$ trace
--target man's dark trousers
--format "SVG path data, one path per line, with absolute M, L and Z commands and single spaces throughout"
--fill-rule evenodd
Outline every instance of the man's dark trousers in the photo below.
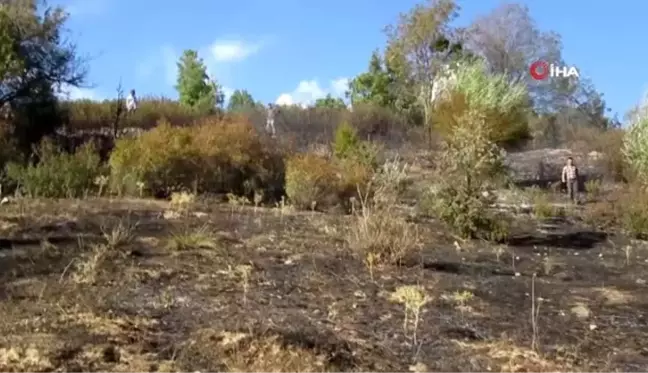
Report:
M 578 183 L 577 178 L 573 178 L 575 179 L 567 179 L 566 183 L 567 191 L 569 198 L 571 202 L 576 202 L 576 195 L 578 191 Z

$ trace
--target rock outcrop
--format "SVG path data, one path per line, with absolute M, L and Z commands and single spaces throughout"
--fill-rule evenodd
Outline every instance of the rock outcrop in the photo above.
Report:
M 506 154 L 506 162 L 511 171 L 511 175 L 514 181 L 519 184 L 525 186 L 535 185 L 544 186 L 561 180 L 561 172 L 567 158 L 571 156 L 578 167 L 580 172 L 582 181 L 594 178 L 602 178 L 605 172 L 600 161 L 603 157 L 602 153 L 595 152 L 591 152 L 587 154 L 575 153 L 568 149 L 555 149 L 548 148 L 542 149 L 512 153 Z

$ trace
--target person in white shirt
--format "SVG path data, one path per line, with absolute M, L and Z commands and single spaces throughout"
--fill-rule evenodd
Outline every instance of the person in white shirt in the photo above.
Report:
M 138 104 L 135 92 L 135 90 L 131 90 L 130 93 L 126 99 L 126 106 L 127 112 L 132 112 L 136 110 L 137 108 L 137 104 Z
M 265 128 L 267 132 L 268 132 L 274 137 L 276 133 L 275 126 L 275 117 L 278 111 L 278 110 L 277 106 L 269 102 L 267 110 L 266 124 Z
M 571 202 L 577 202 L 576 198 L 578 190 L 578 171 L 577 167 L 573 163 L 573 158 L 569 157 L 567 160 L 567 164 L 563 167 L 562 174 L 562 182 L 566 184 L 567 190 L 568 195 Z

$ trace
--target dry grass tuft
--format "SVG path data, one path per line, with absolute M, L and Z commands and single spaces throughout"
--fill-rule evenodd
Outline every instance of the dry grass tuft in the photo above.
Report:
M 496 365 L 491 365 L 492 371 L 511 372 L 544 372 L 571 371 L 570 367 L 556 362 L 545 359 L 542 355 L 530 349 L 517 346 L 509 342 L 504 341 L 494 342 L 490 342 L 468 343 L 459 341 L 454 341 L 460 348 L 469 350 L 471 355 L 477 355 L 485 356 L 491 360 L 491 363 Z
M 167 245 L 167 248 L 176 251 L 195 249 L 210 249 L 215 250 L 219 248 L 218 241 L 217 241 L 207 225 L 205 225 L 195 230 L 187 229 L 182 231 L 171 236 Z
M 217 332 L 212 329 L 203 329 L 196 333 L 180 356 L 179 361 L 183 366 L 200 367 L 205 371 L 256 372 L 312 372 L 335 371 L 340 370 L 328 362 L 326 354 L 320 354 L 310 349 L 286 343 L 278 335 L 270 335 L 256 336 L 243 333 Z

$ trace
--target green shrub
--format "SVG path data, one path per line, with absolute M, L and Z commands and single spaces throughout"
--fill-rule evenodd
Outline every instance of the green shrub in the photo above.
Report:
M 589 199 L 594 200 L 600 197 L 602 192 L 603 188 L 601 180 L 596 179 L 592 179 L 585 182 L 584 186 L 586 192 Z
M 548 193 L 538 187 L 533 187 L 529 189 L 529 193 L 533 207 L 533 213 L 536 218 L 541 219 L 545 219 L 554 217 L 559 216 L 561 210 L 552 204 Z
M 283 175 L 283 155 L 280 148 L 273 144 L 265 142 L 251 125 L 242 121 L 231 122 L 207 118 L 193 127 L 172 127 L 167 121 L 135 138 L 126 138 L 118 140 L 109 160 L 111 172 L 111 189 L 118 194 L 133 194 L 136 183 L 143 183 L 148 193 L 155 195 L 167 195 L 175 191 L 186 190 L 215 193 L 251 194 L 259 190 L 263 191 L 265 196 L 274 197 L 282 191 Z
M 624 137 L 623 144 L 623 152 L 625 159 L 630 166 L 633 176 L 636 176 L 638 182 L 648 186 L 648 97 L 634 109 L 629 116 L 629 127 Z
M 344 121 L 337 128 L 335 134 L 335 141 L 333 145 L 333 152 L 336 157 L 341 158 L 346 158 L 352 155 L 358 149 L 360 142 L 357 135 L 357 132 L 348 122 Z
M 367 141 L 361 141 L 358 137 L 357 130 L 347 122 L 343 121 L 337 128 L 335 134 L 335 140 L 332 147 L 335 158 L 339 160 L 349 160 L 360 163 L 371 168 L 376 168 L 378 164 L 378 156 L 380 152 L 380 147 L 375 143 Z
M 44 139 L 34 153 L 38 159 L 38 163 L 25 165 L 19 163 L 11 162 L 6 166 L 6 175 L 9 180 L 19 186 L 28 195 L 34 197 L 57 198 L 76 198 L 84 196 L 94 188 L 94 179 L 100 175 L 102 170 L 98 153 L 92 144 L 86 144 L 72 154 L 65 153 L 58 149 L 51 140 Z
M 479 115 L 474 114 L 460 119 L 452 134 L 442 145 L 439 162 L 439 188 L 433 189 L 422 201 L 423 211 L 436 216 L 463 237 L 493 239 L 502 239 L 506 234 L 506 220 L 489 211 L 496 198 L 494 192 L 498 176 L 504 175 L 503 158 L 499 147 L 489 140 L 488 131 Z
M 447 93 L 435 106 L 434 116 L 437 129 L 445 136 L 451 136 L 454 128 L 460 125 L 459 119 L 470 113 L 480 113 L 483 119 L 483 125 L 488 127 L 488 135 L 490 140 L 501 146 L 516 146 L 530 138 L 530 132 L 528 123 L 530 106 L 530 102 L 526 86 L 522 83 L 512 83 L 508 77 L 502 74 L 489 74 L 481 61 L 477 62 L 460 64 L 455 71 L 455 79 Z

